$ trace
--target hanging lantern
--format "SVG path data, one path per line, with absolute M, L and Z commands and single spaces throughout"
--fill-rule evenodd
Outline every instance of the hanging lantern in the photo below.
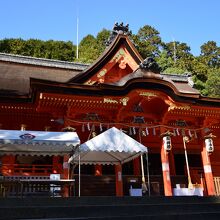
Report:
M 207 138 L 206 137 L 205 142 L 206 149 L 208 153 L 212 153 L 214 150 L 213 140 L 211 138 Z
M 166 152 L 169 152 L 172 148 L 171 140 L 171 136 L 174 136 L 172 135 L 174 134 L 169 131 L 164 132 L 166 133 L 161 134 L 161 136 L 163 139 L 163 146 Z
M 204 137 L 205 139 L 205 143 L 206 151 L 209 153 L 213 153 L 214 149 L 213 138 L 217 137 L 214 135 L 213 136 L 211 132 L 210 134 Z
M 169 136 L 164 136 L 163 139 L 163 144 L 164 148 L 166 151 L 170 151 L 172 147 L 171 142 L 171 137 Z

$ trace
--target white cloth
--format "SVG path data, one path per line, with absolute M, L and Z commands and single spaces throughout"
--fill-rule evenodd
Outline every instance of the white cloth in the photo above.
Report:
M 203 196 L 203 189 L 201 188 L 195 188 L 191 189 L 187 188 L 174 188 L 173 191 L 174 196 Z

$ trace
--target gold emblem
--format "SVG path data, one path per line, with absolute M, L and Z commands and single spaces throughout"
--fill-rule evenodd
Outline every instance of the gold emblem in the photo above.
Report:
M 107 103 L 111 103 L 118 104 L 118 101 L 110 98 L 104 98 L 104 101 L 102 102 Z
M 125 106 L 126 106 L 129 99 L 129 97 L 125 97 L 120 99 L 120 103 L 121 103 Z

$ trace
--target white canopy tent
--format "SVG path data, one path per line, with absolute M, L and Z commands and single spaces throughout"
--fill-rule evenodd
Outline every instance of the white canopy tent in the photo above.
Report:
M 69 162 L 74 163 L 79 163 L 79 196 L 80 194 L 80 164 L 122 164 L 127 162 L 133 159 L 148 153 L 147 147 L 146 147 L 129 136 L 122 131 L 114 127 L 112 127 L 99 135 L 95 137 L 80 145 L 78 153 L 77 153 L 70 158 Z M 149 171 L 148 173 L 148 185 L 149 183 Z M 147 171 L 148 169 L 148 163 L 147 165 Z M 143 175 L 143 168 L 142 173 Z
M 41 156 L 50 155 L 64 155 L 72 152 L 73 147 L 80 144 L 80 140 L 76 132 L 60 132 L 38 131 L 32 131 L 10 130 L 0 130 L 0 155 L 6 154 L 19 155 L 43 155 Z
M 80 145 L 80 160 L 81 164 L 122 164 L 131 160 L 143 154 L 148 152 L 146 147 L 127 135 L 122 131 L 114 127 L 109 129 L 97 136 Z

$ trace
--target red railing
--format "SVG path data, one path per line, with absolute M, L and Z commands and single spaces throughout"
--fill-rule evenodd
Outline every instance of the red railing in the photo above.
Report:
M 2 171 L 1 171 L 4 176 L 18 175 L 34 176 L 45 176 L 50 174 L 53 173 L 54 169 L 53 165 L 39 164 L 38 165 L 32 164 L 3 164 L 2 167 Z

